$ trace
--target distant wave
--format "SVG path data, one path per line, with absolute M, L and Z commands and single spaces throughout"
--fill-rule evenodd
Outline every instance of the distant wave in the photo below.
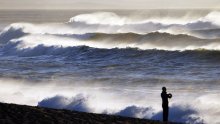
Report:
M 192 20 L 185 19 L 184 17 L 180 18 L 168 17 L 170 16 L 164 17 L 159 17 L 138 19 L 126 17 L 127 16 L 120 16 L 114 13 L 110 12 L 101 12 L 86 14 L 77 15 L 77 16 L 71 18 L 68 23 L 69 24 L 76 28 L 87 28 L 89 32 L 83 32 L 86 33 L 96 32 L 109 33 L 126 33 L 131 32 L 140 34 L 144 34 L 159 31 L 157 32 L 162 32 L 174 34 L 185 34 L 202 38 L 209 39 L 220 38 L 219 31 L 220 30 L 216 30 L 217 33 L 213 33 L 212 35 L 207 35 L 204 33 L 197 33 L 191 32 L 197 30 L 202 30 L 206 31 L 214 29 L 220 29 L 220 24 L 219 20 L 220 12 L 216 11 L 213 11 L 206 15 L 207 16 L 202 17 Z
M 175 51 L 196 50 L 220 50 L 220 24 L 218 21 L 218 16 L 220 12 L 214 10 L 205 16 L 193 21 L 180 22 L 178 18 L 173 19 L 169 17 L 161 19 L 143 19 L 138 21 L 128 17 L 120 16 L 114 13 L 104 12 L 77 15 L 69 20 L 71 21 L 64 23 L 38 24 L 24 23 L 14 23 L 5 28 L 0 34 L 0 43 L 3 48 L 13 48 L 13 50 L 21 51 L 27 49 L 32 49 L 42 47 L 66 48 L 80 46 L 85 46 L 102 49 L 124 48 L 136 48 L 142 50 L 150 50 L 154 49 L 159 50 Z
M 93 24 L 110 25 L 114 25 L 139 24 L 150 23 L 148 22 L 156 23 L 160 23 L 165 25 L 180 24 L 184 25 L 192 23 L 201 22 L 210 22 L 217 25 L 220 25 L 220 21 L 219 23 L 218 18 L 220 16 L 220 12 L 216 11 L 213 11 L 211 12 L 205 16 L 197 19 L 198 20 L 189 20 L 181 18 L 173 18 L 168 16 L 166 17 L 148 18 L 138 19 L 130 18 L 126 16 L 120 16 L 115 13 L 111 12 L 98 12 L 86 14 L 81 14 L 74 17 L 70 18 L 69 23 L 80 22 L 82 22 L 88 24 Z
M 164 17 L 158 18 L 160 17 L 154 18 L 144 18 L 140 20 L 141 19 L 138 20 L 123 16 L 120 16 L 114 13 L 110 12 L 100 12 L 88 14 L 83 14 L 72 17 L 69 21 L 70 24 L 79 23 L 89 25 L 95 25 L 110 26 L 117 27 L 117 26 L 121 27 L 132 28 L 137 27 L 141 28 L 141 26 L 144 26 L 147 30 L 148 28 L 147 32 L 150 28 L 152 30 L 172 28 L 174 27 L 190 29 L 190 30 L 194 29 L 212 29 L 219 28 L 220 26 L 220 22 L 218 17 L 220 16 L 220 12 L 216 11 L 212 11 L 214 12 L 211 12 L 205 16 L 194 20 L 185 20 L 182 18 Z
M 204 39 L 208 38 L 209 39 L 218 39 L 220 36 L 220 29 L 208 29 L 206 30 L 193 30 L 189 31 L 191 35 L 199 37 Z
M 71 34 L 61 34 L 57 35 L 47 34 L 28 34 L 21 31 L 23 30 L 9 30 L 9 32 L 3 33 L 0 35 L 0 39 L 1 43 L 6 43 L 7 48 L 9 44 L 17 44 L 15 46 L 18 50 L 27 49 L 31 49 L 36 47 L 40 45 L 47 47 L 63 47 L 86 46 L 90 47 L 107 49 L 118 48 L 137 48 L 143 50 L 155 49 L 162 50 L 170 50 L 168 51 L 179 50 L 181 51 L 186 50 L 195 50 L 199 49 L 214 50 L 220 50 L 220 43 L 218 39 L 202 39 L 184 34 L 174 35 L 167 33 L 161 33 L 157 32 L 145 34 L 144 35 L 132 33 L 119 33 L 115 34 L 97 33 L 75 34 L 69 35 Z
M 82 14 L 72 17 L 69 22 L 63 23 L 40 24 L 22 23 L 16 23 L 12 24 L 6 28 L 3 32 L 9 28 L 22 29 L 25 33 L 38 34 L 75 34 L 96 33 L 128 33 L 130 32 L 140 34 L 144 34 L 152 32 L 161 32 L 173 34 L 185 34 L 198 37 L 207 39 L 214 38 L 219 38 L 219 30 L 216 30 L 217 34 L 215 32 L 210 38 L 209 35 L 193 33 L 190 31 L 199 30 L 205 30 L 220 29 L 220 23 L 218 17 L 220 16 L 220 12 L 214 11 L 203 17 L 198 18 L 193 20 L 188 20 L 184 18 L 165 17 L 150 18 L 136 19 L 134 17 L 130 17 L 120 16 L 114 13 L 110 12 L 101 12 L 85 14 Z

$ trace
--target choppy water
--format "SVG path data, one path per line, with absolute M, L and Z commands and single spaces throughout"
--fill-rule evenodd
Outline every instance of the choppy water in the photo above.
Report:
M 170 120 L 175 121 L 180 121 L 190 123 L 220 123 L 220 120 L 216 119 L 219 115 L 220 99 L 219 100 L 220 66 L 219 62 L 220 58 L 220 11 L 216 10 L 166 10 L 106 11 L 87 10 L 85 11 L 52 11 L 47 12 L 41 11 L 21 11 L 17 12 L 9 11 L 1 11 L 0 17 L 8 17 L 1 24 L 5 25 L 12 22 L 1 30 L 0 37 L 0 81 L 1 85 L 0 96 L 0 100 L 6 102 L 11 102 L 23 104 L 38 105 L 59 108 L 75 109 L 84 111 L 101 113 L 118 114 L 143 118 L 161 119 L 161 101 L 160 94 L 162 86 L 166 86 L 169 92 L 172 92 L 174 97 L 170 100 L 171 112 Z M 16 19 L 19 23 L 13 23 Z

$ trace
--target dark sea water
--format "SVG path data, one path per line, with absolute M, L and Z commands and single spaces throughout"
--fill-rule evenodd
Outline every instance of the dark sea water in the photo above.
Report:
M 67 10 L 63 11 L 59 10 L 21 10 L 17 11 L 7 10 L 1 10 L 0 13 L 0 82 L 0 101 L 22 104 L 35 105 L 57 108 L 63 108 L 89 112 L 115 114 L 142 118 L 161 119 L 161 100 L 160 95 L 162 86 L 166 86 L 169 92 L 173 93 L 173 97 L 170 101 L 170 120 L 191 123 L 220 123 L 219 116 L 220 98 L 219 100 L 220 90 L 220 62 L 220 10 Z

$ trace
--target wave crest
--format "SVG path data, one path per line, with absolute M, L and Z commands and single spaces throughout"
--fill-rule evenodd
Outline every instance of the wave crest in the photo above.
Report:
M 214 50 L 220 50 L 220 29 L 216 20 L 219 17 L 214 17 L 220 14 L 218 11 L 214 11 L 201 18 L 199 18 L 194 21 L 185 21 L 185 23 L 179 23 L 168 17 L 165 17 L 161 20 L 154 18 L 150 18 L 136 19 L 118 15 L 112 12 L 101 12 L 88 14 L 84 14 L 78 15 L 70 19 L 70 21 L 66 23 L 52 24 L 40 24 L 22 23 L 18 23 L 12 24 L 3 30 L 0 35 L 0 41 L 3 47 L 6 48 L 15 47 L 17 50 L 30 49 L 41 46 L 46 47 L 60 47 L 67 48 L 65 47 L 85 46 L 97 48 L 111 49 L 114 48 L 137 48 L 143 50 L 148 50 L 152 49 L 173 51 L 174 50 L 184 51 L 185 50 L 195 50 L 199 49 Z M 174 18 L 177 20 L 179 18 Z M 10 45 L 15 44 L 17 45 Z

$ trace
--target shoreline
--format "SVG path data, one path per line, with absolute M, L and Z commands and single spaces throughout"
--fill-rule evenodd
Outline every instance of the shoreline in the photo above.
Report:
M 111 115 L 101 114 L 89 113 L 59 109 L 53 109 L 34 106 L 21 105 L 4 103 L 0 103 L 0 123 L 3 124 L 30 124 L 28 123 L 35 124 L 86 124 L 103 124 L 101 123 L 108 124 L 163 124 L 163 122 L 155 120 L 153 120 L 134 118 L 121 116 Z M 180 124 L 182 123 L 169 122 L 169 124 Z

